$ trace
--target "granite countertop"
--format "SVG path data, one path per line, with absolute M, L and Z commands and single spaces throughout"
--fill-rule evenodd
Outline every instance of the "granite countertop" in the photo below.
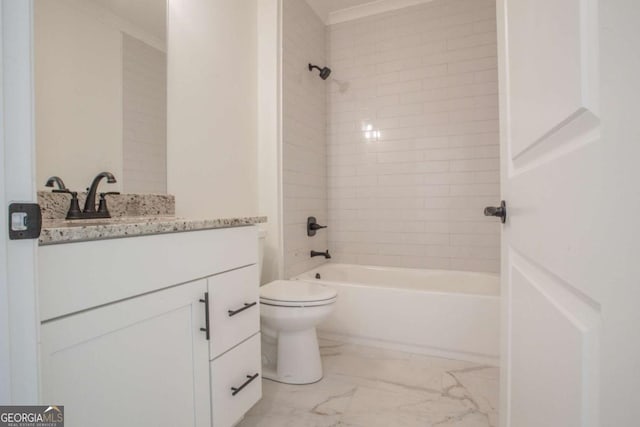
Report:
M 139 216 L 137 217 L 117 217 L 108 219 L 78 220 L 44 219 L 42 231 L 39 240 L 40 245 L 47 245 L 128 237 L 221 228 L 252 225 L 266 222 L 267 218 L 263 216 L 253 217 L 244 217 L 209 219 L 192 219 L 178 218 L 171 216 Z

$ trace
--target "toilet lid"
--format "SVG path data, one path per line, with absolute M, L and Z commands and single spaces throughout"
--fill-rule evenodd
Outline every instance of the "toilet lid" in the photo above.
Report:
M 264 300 L 284 302 L 313 302 L 330 300 L 336 297 L 337 291 L 322 285 L 301 281 L 296 281 L 278 280 L 265 285 L 260 288 L 260 298 Z

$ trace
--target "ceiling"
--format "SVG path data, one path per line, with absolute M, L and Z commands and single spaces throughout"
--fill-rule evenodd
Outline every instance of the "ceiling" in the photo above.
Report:
M 433 0 L 305 0 L 325 24 L 329 25 L 373 15 L 432 1 Z
M 306 0 L 307 2 L 321 19 L 326 22 L 328 18 L 330 13 L 349 8 L 369 3 L 373 3 L 375 1 L 369 0 Z
M 167 0 L 90 0 L 94 3 L 116 15 L 128 21 L 144 31 L 162 41 L 164 41 L 166 36 L 166 6 Z

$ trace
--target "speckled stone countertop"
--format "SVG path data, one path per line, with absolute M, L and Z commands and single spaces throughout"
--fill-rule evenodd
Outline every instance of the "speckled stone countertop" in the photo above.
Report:
M 149 235 L 192 231 L 252 225 L 267 222 L 267 217 L 245 217 L 210 219 L 187 219 L 168 216 L 140 217 L 119 217 L 107 219 L 87 220 L 77 220 L 43 219 L 43 226 L 39 241 L 40 246 L 67 243 Z
M 175 216 L 175 199 L 173 195 L 161 194 L 118 194 L 106 196 L 108 203 L 108 208 L 112 218 L 123 217 L 150 217 Z M 43 220 L 63 220 L 66 216 L 70 203 L 71 195 L 63 193 L 55 193 L 43 191 L 38 191 L 38 202 L 41 206 L 42 216 Z M 78 193 L 79 206 L 83 208 L 86 198 L 86 193 Z

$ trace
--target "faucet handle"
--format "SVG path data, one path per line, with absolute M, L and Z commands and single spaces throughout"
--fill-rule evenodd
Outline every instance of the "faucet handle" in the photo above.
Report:
M 110 214 L 107 208 L 107 203 L 106 196 L 109 195 L 118 195 L 121 193 L 119 192 L 104 192 L 99 194 L 100 198 L 97 213 L 100 214 L 106 215 L 105 218 L 110 218 Z
M 77 219 L 81 218 L 81 211 L 79 205 L 78 196 L 77 198 L 78 193 L 76 191 L 62 190 L 53 190 L 53 192 L 60 193 L 67 193 L 71 195 L 71 199 L 69 208 L 65 219 Z
M 66 217 L 67 220 L 72 219 L 77 219 L 81 218 L 81 211 L 79 205 L 78 196 L 77 198 L 78 193 L 76 191 L 72 191 L 65 187 L 64 188 L 54 189 L 53 188 L 52 193 L 60 193 L 67 194 L 71 195 L 71 198 L 69 208 Z
M 327 228 L 327 226 L 319 225 L 316 218 L 312 216 L 311 216 L 307 218 L 307 236 L 315 236 L 317 230 Z

